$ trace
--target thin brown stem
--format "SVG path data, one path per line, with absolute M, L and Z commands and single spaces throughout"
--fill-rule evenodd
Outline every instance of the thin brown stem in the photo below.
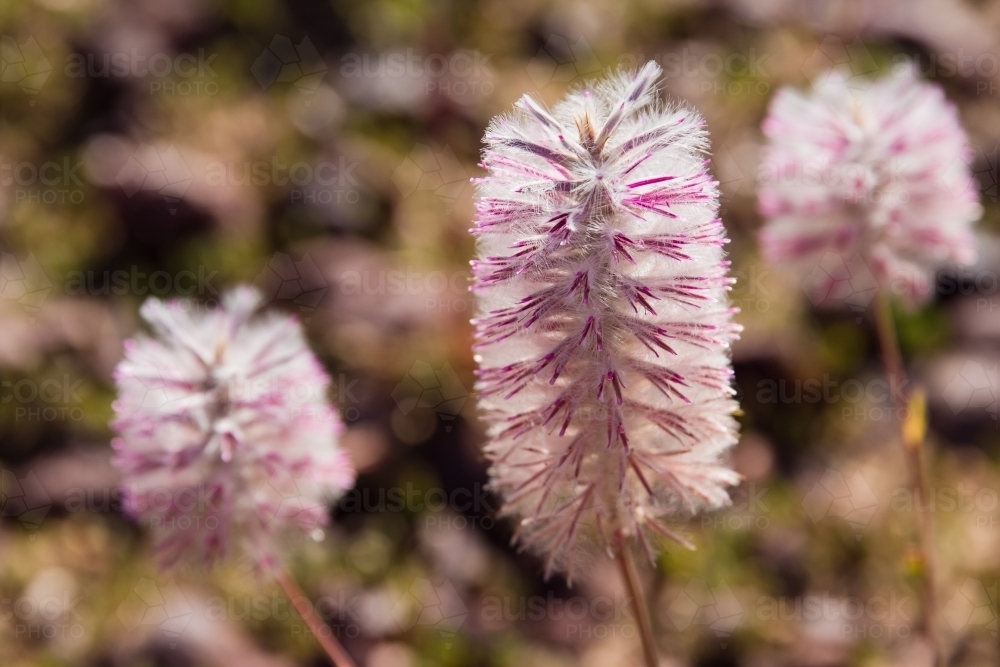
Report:
M 616 557 L 624 581 L 631 599 L 631 604 L 641 640 L 646 667 L 658 667 L 658 658 L 651 620 L 642 585 L 639 579 L 634 561 L 623 536 L 619 531 L 617 535 Z
M 910 392 L 906 387 L 908 382 L 888 295 L 880 290 L 877 295 L 875 319 L 884 361 L 889 379 L 891 401 L 901 405 L 905 417 L 901 422 L 902 440 L 909 473 L 911 490 L 916 504 L 917 514 L 918 548 L 922 571 L 922 604 L 924 633 L 934 650 L 934 665 L 942 665 L 942 654 L 939 639 L 937 617 L 936 573 L 933 538 L 934 528 L 929 506 L 930 494 L 924 459 L 925 399 L 922 392 Z
M 906 379 L 906 375 L 902 360 L 902 356 L 898 341 L 898 337 L 892 314 L 890 300 L 884 292 L 878 291 L 876 298 L 875 321 L 884 363 L 890 380 L 895 383 L 892 388 L 896 391 L 892 394 L 893 400 L 900 398 L 900 394 L 895 392 L 903 392 L 903 383 Z M 906 400 L 905 394 L 901 397 Z
M 318 617 L 311 603 L 291 574 L 283 569 L 279 569 L 276 576 L 277 580 L 300 616 L 303 618 L 309 629 L 336 667 L 357 667 L 357 665 L 326 625 Z

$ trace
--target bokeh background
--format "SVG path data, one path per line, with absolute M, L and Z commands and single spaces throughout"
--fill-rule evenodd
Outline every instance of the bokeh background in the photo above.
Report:
M 330 393 L 349 426 L 344 441 L 360 472 L 358 487 L 333 508 L 334 525 L 321 540 L 297 547 L 292 567 L 327 625 L 364 667 L 629 665 L 639 663 L 638 641 L 615 569 L 607 560 L 571 588 L 559 578 L 543 581 L 539 561 L 508 546 L 513 529 L 488 491 L 472 388 L 468 288 L 474 178 L 481 137 L 488 121 L 528 91 L 549 104 L 585 78 L 655 58 L 665 68 L 664 91 L 698 108 L 707 118 L 737 284 L 733 293 L 746 332 L 734 351 L 743 432 L 732 462 L 745 479 L 730 510 L 677 527 L 699 546 L 694 554 L 668 545 L 655 568 L 643 567 L 664 663 L 667 667 L 916 666 L 930 664 L 917 632 L 918 595 L 912 502 L 871 320 L 871 291 L 843 285 L 839 307 L 816 310 L 804 290 L 806 279 L 761 263 L 756 247 L 759 125 L 771 96 L 781 85 L 802 86 L 834 65 L 860 78 L 913 62 L 957 104 L 969 135 L 984 208 L 979 265 L 937 275 L 937 296 L 920 311 L 896 310 L 907 366 L 929 394 L 932 504 L 939 564 L 939 618 L 952 666 L 998 665 L 997 579 L 1000 574 L 1000 431 L 997 423 L 1000 304 L 997 189 L 1000 130 L 1000 2 L 989 0 L 808 1 L 784 0 L 440 0 L 2 0 L 0 96 L 0 458 L 3 519 L 0 523 L 0 664 L 15 666 L 323 665 L 326 660 L 280 592 L 238 558 L 211 571 L 154 569 L 146 531 L 123 517 L 110 460 L 111 374 L 147 296 L 180 298 L 190 310 L 210 309 L 229 285 L 254 282 L 272 307 L 297 313 L 334 380 Z

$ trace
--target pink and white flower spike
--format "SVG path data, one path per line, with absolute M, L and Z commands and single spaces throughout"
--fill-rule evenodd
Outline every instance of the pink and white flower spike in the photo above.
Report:
M 118 388 L 113 426 L 119 435 L 113 442 L 116 466 L 122 471 L 127 513 L 150 524 L 161 563 L 169 566 L 188 553 L 210 563 L 239 545 L 263 568 L 275 564 L 277 535 L 290 528 L 316 537 L 328 518 L 328 504 L 354 483 L 354 472 L 346 453 L 337 446 L 343 424 L 326 397 L 330 378 L 306 343 L 301 326 L 295 318 L 275 313 L 256 315 L 262 297 L 252 288 L 242 287 L 226 295 L 219 309 L 191 315 L 176 301 L 147 300 L 140 312 L 154 334 L 126 341 L 125 357 L 114 373 Z
M 760 170 L 759 210 L 768 221 L 761 234 L 762 250 L 767 261 L 808 269 L 822 264 L 827 253 L 835 253 L 856 275 L 864 268 L 872 289 L 881 288 L 917 304 L 932 293 L 932 272 L 950 263 L 971 264 L 976 257 L 972 225 L 982 214 L 977 187 L 969 166 L 971 152 L 955 106 L 948 101 L 939 85 L 922 82 L 912 68 L 904 67 L 859 89 L 834 70 L 806 94 L 787 88 L 776 93 L 762 128 L 768 140 Z M 814 301 L 820 302 L 829 285 L 815 284 Z M 849 277 L 832 275 L 833 280 Z
M 677 537 L 665 523 L 669 517 L 727 505 L 729 487 L 740 479 L 721 459 L 737 438 L 729 346 L 739 332 L 726 296 L 732 282 L 723 249 L 728 239 L 718 215 L 718 187 L 706 168 L 708 141 L 703 119 L 692 110 L 658 100 L 659 66 L 650 62 L 636 74 L 624 73 L 573 93 L 549 112 L 528 95 L 520 99 L 512 114 L 495 118 L 487 130 L 482 165 L 489 175 L 477 180 L 479 199 L 475 229 L 480 257 L 472 264 L 479 311 L 474 321 L 480 407 L 488 428 L 492 486 L 505 497 L 505 512 L 520 518 L 517 539 L 546 558 L 546 574 L 563 570 L 571 580 L 574 566 L 602 549 L 612 553 L 619 538 L 634 538 L 654 557 L 654 538 Z

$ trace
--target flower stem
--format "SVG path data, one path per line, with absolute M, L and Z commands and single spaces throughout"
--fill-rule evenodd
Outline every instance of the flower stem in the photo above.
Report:
M 906 388 L 907 378 L 891 309 L 890 298 L 880 289 L 876 297 L 877 301 L 875 315 L 876 325 L 884 362 L 889 379 L 891 401 L 902 403 L 904 418 L 901 423 L 903 445 L 909 471 L 911 492 L 916 503 L 917 513 L 918 548 L 922 572 L 922 610 L 924 634 L 933 648 L 935 666 L 942 663 L 938 632 L 937 613 L 936 576 L 933 542 L 933 524 L 929 504 L 930 498 L 928 481 L 924 463 L 925 399 L 922 391 L 910 393 Z
M 278 568 L 276 575 L 277 580 L 298 613 L 306 623 L 309 629 L 336 667 L 358 667 L 356 664 L 333 634 L 318 617 L 309 600 L 291 574 L 283 568 Z
M 631 599 L 633 612 L 635 616 L 641 640 L 646 667 L 658 667 L 658 660 L 656 646 L 649 612 L 643 591 L 643 587 L 639 579 L 634 561 L 622 534 L 618 532 L 617 541 L 616 558 Z

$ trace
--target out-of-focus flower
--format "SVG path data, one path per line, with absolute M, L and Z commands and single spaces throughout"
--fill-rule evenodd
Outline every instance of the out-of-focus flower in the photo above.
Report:
M 913 68 L 902 68 L 860 90 L 848 86 L 846 79 L 832 72 L 807 95 L 785 88 L 775 96 L 762 128 L 768 139 L 760 174 L 760 211 L 769 220 L 761 235 L 763 253 L 771 262 L 810 262 L 813 267 L 830 251 L 848 261 L 858 257 L 871 269 L 878 285 L 916 301 L 930 293 L 929 272 L 948 262 L 967 264 L 976 259 L 971 225 L 981 214 L 978 191 L 969 168 L 970 150 L 955 107 L 946 100 L 940 86 L 921 82 Z
M 147 301 L 140 311 L 156 335 L 126 341 L 124 359 L 115 371 L 118 389 L 113 426 L 120 435 L 114 441 L 115 463 L 123 473 L 127 512 L 150 522 L 156 538 L 156 550 L 164 564 L 170 565 L 185 553 L 210 561 L 225 554 L 236 540 L 264 567 L 274 563 L 274 533 L 292 525 L 312 535 L 329 519 L 326 503 L 353 484 L 354 470 L 337 441 L 343 424 L 326 399 L 329 377 L 309 348 L 297 319 L 275 313 L 252 318 L 261 302 L 261 294 L 250 288 L 239 288 L 228 294 L 219 309 L 196 315 L 187 313 L 180 302 Z
M 478 182 L 479 259 L 473 263 L 480 312 L 475 322 L 479 396 L 491 439 L 487 447 L 494 486 L 505 495 L 507 512 L 522 518 L 517 537 L 547 557 L 546 571 L 569 570 L 595 546 L 613 550 L 618 534 L 635 537 L 652 557 L 651 534 L 674 536 L 661 520 L 677 513 L 727 505 L 727 488 L 739 479 L 719 458 L 736 441 L 729 346 L 738 333 L 726 295 L 731 283 L 722 247 L 727 241 L 718 213 L 718 191 L 706 167 L 707 138 L 701 117 L 691 110 L 662 104 L 655 93 L 660 67 L 650 62 L 636 76 L 620 75 L 571 95 L 549 113 L 529 96 L 522 97 L 512 115 L 495 118 L 486 133 L 483 165 L 490 173 Z

